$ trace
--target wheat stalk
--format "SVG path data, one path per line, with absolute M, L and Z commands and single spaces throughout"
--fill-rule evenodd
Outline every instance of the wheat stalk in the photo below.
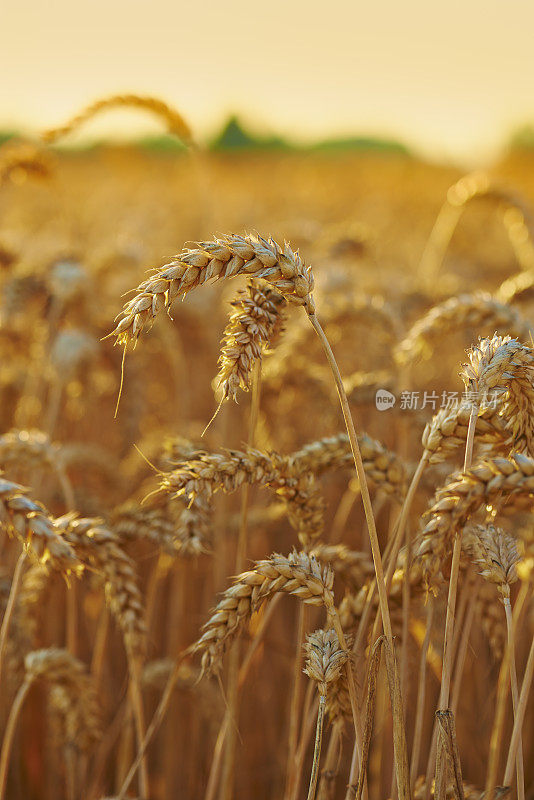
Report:
M 48 145 L 54 144 L 58 141 L 77 129 L 87 121 L 102 111 L 117 108 L 137 108 L 151 112 L 164 121 L 169 132 L 179 138 L 187 145 L 193 144 L 192 132 L 184 118 L 178 112 L 163 101 L 154 97 L 131 94 L 115 95 L 100 99 L 89 105 L 62 126 L 45 130 L 41 134 L 41 139 Z

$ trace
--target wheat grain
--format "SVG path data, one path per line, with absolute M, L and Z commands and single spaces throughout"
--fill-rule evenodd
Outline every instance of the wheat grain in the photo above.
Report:
M 314 753 L 308 796 L 308 800 L 314 800 L 319 770 L 319 763 L 322 741 L 323 723 L 326 706 L 326 701 L 330 685 L 340 679 L 342 670 L 348 659 L 348 653 L 342 649 L 335 630 L 318 630 L 308 636 L 305 644 L 306 662 L 304 671 L 310 678 L 316 682 L 319 693 L 319 702 Z
M 534 407 L 534 358 L 531 348 L 509 337 L 494 336 L 490 339 L 482 339 L 476 347 L 468 351 L 469 363 L 464 365 L 462 375 L 467 391 L 480 404 L 484 404 L 491 395 L 502 401 L 502 414 L 511 432 L 513 447 L 519 451 L 534 452 L 534 425 L 532 411 Z
M 361 452 L 366 477 L 370 486 L 395 497 L 400 500 L 404 494 L 407 468 L 400 457 L 395 453 L 388 450 L 380 442 L 363 433 L 358 436 L 358 442 Z M 352 462 L 352 455 L 347 434 L 343 433 L 333 437 L 327 437 L 308 444 L 291 455 L 291 461 L 294 468 L 300 472 L 308 471 L 318 475 L 332 469 L 351 466 Z
M 200 453 L 194 458 L 187 459 L 182 465 L 171 472 L 163 475 L 160 485 L 162 492 L 194 502 L 199 498 L 208 503 L 215 492 L 233 493 L 246 484 L 271 487 L 286 504 L 288 515 L 302 542 L 306 545 L 321 535 L 323 528 L 323 500 L 315 485 L 311 474 L 292 469 L 291 460 L 275 453 L 267 454 L 250 448 L 245 452 L 231 450 L 224 453 Z
M 243 274 L 251 278 L 262 278 L 274 287 L 276 291 L 290 301 L 313 312 L 314 306 L 312 295 L 314 282 L 311 267 L 306 267 L 299 254 L 292 251 L 287 243 L 283 248 L 274 241 L 251 235 L 241 236 L 232 234 L 212 241 L 198 243 L 196 247 L 185 250 L 168 264 L 154 272 L 152 277 L 138 286 L 134 298 L 126 303 L 115 328 L 110 335 L 115 336 L 118 344 L 126 345 L 135 340 L 162 308 L 168 308 L 176 298 L 184 296 L 197 287 L 212 279 L 217 280 Z
M 468 548 L 471 552 L 474 563 L 481 568 L 480 575 L 490 582 L 497 584 L 502 595 L 508 597 L 510 596 L 510 585 L 517 580 L 516 565 L 520 559 L 517 550 L 517 543 L 514 537 L 492 524 L 486 525 L 474 525 L 468 529 L 470 535 Z
M 223 401 L 229 398 L 237 402 L 237 393 L 239 388 L 245 391 L 249 391 L 253 364 L 262 358 L 262 353 L 274 343 L 282 328 L 284 321 L 283 309 L 285 299 L 267 286 L 263 287 L 253 280 L 245 291 L 240 292 L 238 298 L 230 304 L 235 308 L 224 331 L 219 362 L 219 371 L 215 381 Z
M 438 464 L 454 455 L 460 450 L 465 447 L 469 423 L 470 409 L 468 405 L 462 404 L 440 409 L 426 426 L 422 436 L 422 443 L 429 464 Z M 490 445 L 492 450 L 503 448 L 510 436 L 505 427 L 505 421 L 498 411 L 490 407 L 482 410 L 478 416 L 475 432 L 475 442 L 480 445 Z
M 480 510 L 493 505 L 497 508 L 509 507 L 515 509 L 523 502 L 531 507 L 534 496 L 534 459 L 518 453 L 508 458 L 498 458 L 485 459 L 467 471 L 455 473 L 445 486 L 437 491 L 433 504 L 429 512 L 429 519 L 420 536 L 416 555 L 421 562 L 428 578 L 437 578 L 444 560 L 449 555 L 455 533 L 464 527 L 468 520 Z
M 348 658 L 348 653 L 341 648 L 336 632 L 332 629 L 328 630 L 320 629 L 308 635 L 304 647 L 306 658 L 305 673 L 318 684 L 318 690 L 321 695 L 327 696 L 330 684 L 339 680 L 343 668 Z
M 327 567 L 321 568 L 316 559 L 303 552 L 299 553 L 294 552 L 287 557 L 275 554 L 268 559 L 256 562 L 253 570 L 244 573 L 236 578 L 233 584 L 224 593 L 208 622 L 204 626 L 204 631 L 199 639 L 191 648 L 192 653 L 202 652 L 202 672 L 210 672 L 220 668 L 222 656 L 227 646 L 244 628 L 253 613 L 277 592 L 292 594 L 306 604 L 322 606 L 331 611 L 333 605 L 333 572 Z
M 132 501 L 114 510 L 111 520 L 111 527 L 121 541 L 133 541 L 145 538 L 155 543 L 165 552 L 173 557 L 195 557 L 209 551 L 211 543 L 210 528 L 210 509 L 202 497 L 196 497 L 188 507 L 176 499 L 172 499 L 161 493 L 150 495 L 146 503 L 141 505 Z
M 313 547 L 310 554 L 320 561 L 330 566 L 337 577 L 338 575 L 351 585 L 352 589 L 358 589 L 370 579 L 374 577 L 374 565 L 369 554 L 350 550 L 346 545 L 317 543 Z
M 146 635 L 143 600 L 137 584 L 137 579 L 134 562 L 121 549 L 117 536 L 97 519 L 83 518 L 78 519 L 68 516 L 56 521 L 56 527 L 83 563 L 102 577 L 105 583 L 106 598 L 112 612 L 116 617 L 123 634 L 127 651 L 136 657 L 143 653 L 146 642 Z
M 47 564 L 66 575 L 80 571 L 80 562 L 69 542 L 58 532 L 50 515 L 44 506 L 32 500 L 26 496 L 27 489 L 0 476 L 0 522 L 7 526 L 8 531 L 16 536 L 30 553 L 43 564 Z
M 101 714 L 97 694 L 91 677 L 88 673 L 85 665 L 65 650 L 58 648 L 48 648 L 28 653 L 24 660 L 26 676 L 31 682 L 43 680 L 51 687 L 51 702 L 55 713 L 61 715 L 66 741 L 84 750 L 89 749 L 100 739 Z

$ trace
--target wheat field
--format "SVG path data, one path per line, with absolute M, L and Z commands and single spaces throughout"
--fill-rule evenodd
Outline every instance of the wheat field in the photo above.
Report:
M 534 203 L 534 154 L 513 150 L 486 172 L 463 173 L 397 152 L 212 151 L 199 144 L 184 117 L 160 100 L 129 95 L 104 99 L 57 127 L 0 147 L 0 512 L 2 622 L 0 632 L 0 800 L 169 800 L 357 800 L 534 797 L 533 635 L 534 543 L 534 239 L 530 209 Z M 122 105 L 155 115 L 184 149 L 159 152 L 130 144 L 71 150 L 57 147 L 96 113 Z

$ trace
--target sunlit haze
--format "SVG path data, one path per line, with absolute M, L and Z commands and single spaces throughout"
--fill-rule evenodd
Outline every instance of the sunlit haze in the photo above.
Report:
M 201 138 L 214 132 L 230 112 L 236 112 L 256 129 L 303 140 L 336 135 L 379 135 L 399 138 L 433 156 L 481 162 L 492 155 L 516 127 L 534 120 L 534 46 L 534 4 L 525 0 L 451 0 L 444 5 L 421 0 L 376 0 L 366 3 L 355 0 L 271 0 L 265 3 L 235 0 L 178 3 L 174 0 L 94 0 L 74 3 L 70 0 L 2 0 L 0 34 L 0 64 L 2 71 L 0 127 L 20 127 L 30 130 L 59 123 L 90 100 L 118 91 L 157 94 L 180 109 Z M 122 116 L 111 114 L 90 131 L 109 132 L 125 125 Z M 136 131 L 153 131 L 144 115 L 130 114 L 127 121 Z

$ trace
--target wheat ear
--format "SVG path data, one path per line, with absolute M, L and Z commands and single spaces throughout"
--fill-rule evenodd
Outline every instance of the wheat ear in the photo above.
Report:
M 144 739 L 144 714 L 140 687 L 141 673 L 141 664 L 146 642 L 146 636 L 143 601 L 137 583 L 134 564 L 121 549 L 114 533 L 107 528 L 97 519 L 77 519 L 67 516 L 56 523 L 82 561 L 101 574 L 105 582 L 106 599 L 122 630 L 127 654 L 130 677 L 130 692 L 139 749 Z M 143 759 L 140 772 L 140 790 L 143 798 L 148 797 L 148 775 L 146 759 Z
M 275 341 L 283 326 L 285 299 L 266 285 L 262 286 L 259 282 L 252 281 L 245 290 L 239 292 L 238 298 L 231 303 L 234 310 L 224 331 L 219 360 L 219 370 L 215 379 L 215 383 L 223 401 L 229 398 L 237 402 L 237 390 L 249 391 L 251 383 L 254 363 L 262 359 L 263 354 Z
M 315 796 L 318 776 L 324 718 L 329 686 L 340 679 L 342 670 L 348 658 L 348 653 L 341 648 L 336 632 L 332 629 L 328 631 L 324 630 L 318 630 L 308 636 L 305 647 L 306 657 L 306 665 L 304 671 L 310 678 L 316 682 L 319 694 L 319 702 L 314 753 L 308 793 L 308 800 L 314 800 Z
M 433 307 L 413 325 L 404 339 L 396 346 L 395 353 L 396 362 L 404 366 L 413 362 L 418 358 L 432 355 L 434 343 L 450 332 L 460 329 L 472 329 L 477 332 L 486 330 L 488 332 L 498 331 L 523 340 L 528 340 L 532 332 L 532 325 L 517 310 L 485 293 L 475 293 L 453 297 Z
M 45 143 L 50 145 L 55 143 L 77 129 L 87 121 L 102 111 L 117 108 L 138 108 L 154 114 L 165 122 L 169 132 L 179 138 L 187 145 L 191 145 L 193 141 L 191 129 L 181 114 L 160 99 L 154 97 L 131 94 L 115 95 L 100 99 L 89 105 L 63 125 L 55 128 L 51 128 L 42 132 L 41 138 Z
M 9 533 L 16 536 L 22 544 L 24 549 L 17 562 L 10 593 L 0 632 L 0 676 L 11 621 L 17 598 L 27 553 L 31 554 L 34 559 L 60 572 L 68 578 L 71 573 L 79 573 L 82 569 L 81 564 L 70 544 L 59 534 L 49 513 L 45 507 L 27 497 L 25 488 L 0 476 L 0 521 L 7 529 Z
M 24 700 L 35 681 L 41 679 L 53 687 L 61 687 L 69 698 L 70 707 L 67 712 L 70 726 L 77 731 L 80 743 L 91 743 L 99 738 L 100 716 L 99 707 L 94 687 L 84 665 L 65 650 L 54 648 L 30 652 L 25 658 L 25 679 L 19 690 L 12 707 L 4 736 L 0 758 L 0 800 L 4 799 L 7 780 L 8 765 L 16 726 Z
M 118 318 L 117 325 L 110 335 L 115 336 L 118 344 L 126 345 L 134 341 L 161 309 L 168 308 L 176 298 L 184 296 L 195 288 L 209 281 L 232 277 L 241 274 L 251 278 L 262 278 L 281 295 L 292 302 L 313 310 L 314 302 L 311 294 L 313 290 L 313 275 L 310 267 L 306 266 L 298 254 L 287 243 L 283 248 L 274 241 L 251 235 L 240 236 L 232 234 L 214 240 L 200 243 L 184 251 L 162 268 L 154 271 L 153 276 L 139 285 L 133 298 L 125 306 Z
M 448 246 L 459 221 L 468 203 L 477 198 L 486 198 L 506 206 L 506 213 L 503 219 L 507 233 L 517 259 L 523 269 L 531 269 L 534 264 L 534 255 L 530 233 L 527 223 L 528 214 L 522 201 L 484 172 L 476 172 L 467 174 L 449 188 L 446 201 L 442 206 L 427 242 L 418 270 L 418 276 L 429 292 L 433 289 Z M 507 216 L 511 211 L 513 219 L 510 225 Z

